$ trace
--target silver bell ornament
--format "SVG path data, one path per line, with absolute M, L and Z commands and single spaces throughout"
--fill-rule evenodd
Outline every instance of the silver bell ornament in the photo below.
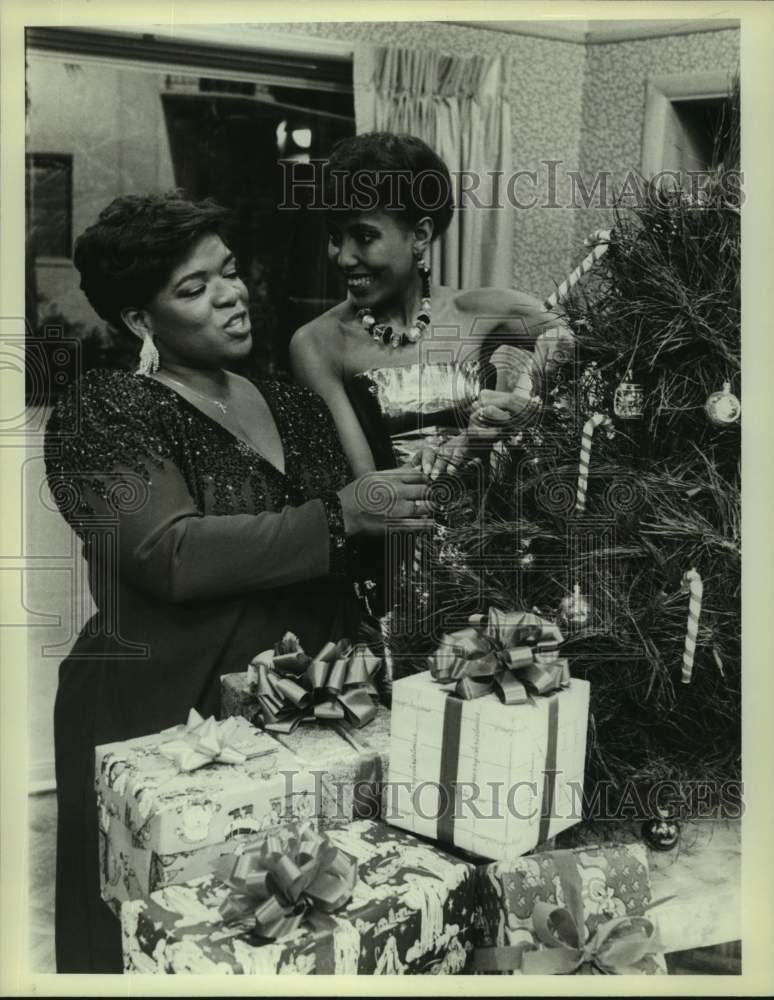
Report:
M 732 393 L 730 382 L 724 382 L 722 390 L 716 391 L 709 396 L 705 404 L 705 411 L 711 423 L 717 426 L 727 426 L 736 422 L 740 419 L 741 411 L 741 404 L 737 396 Z
M 561 600 L 557 615 L 559 624 L 569 631 L 577 631 L 586 627 L 590 621 L 591 610 L 589 602 L 580 592 L 579 584 L 575 583 L 572 593 Z
M 643 408 L 644 394 L 642 386 L 632 380 L 632 370 L 626 372 L 626 378 L 618 385 L 615 391 L 613 406 L 615 417 L 624 420 L 640 419 L 643 415 Z

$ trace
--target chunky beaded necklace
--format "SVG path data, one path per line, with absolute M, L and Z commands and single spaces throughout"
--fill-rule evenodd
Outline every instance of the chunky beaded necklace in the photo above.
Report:
M 377 342 L 394 349 L 409 343 L 415 343 L 421 339 L 431 319 L 430 276 L 430 268 L 423 264 L 418 267 L 422 285 L 421 308 L 409 330 L 403 332 L 395 330 L 390 324 L 377 323 L 371 308 L 363 308 L 357 312 L 357 317 L 366 332 Z

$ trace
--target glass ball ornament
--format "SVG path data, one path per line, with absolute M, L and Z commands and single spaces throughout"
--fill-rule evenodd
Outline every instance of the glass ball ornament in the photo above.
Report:
M 680 838 L 680 826 L 675 816 L 668 810 L 661 808 L 657 808 L 657 815 L 644 823 L 641 828 L 642 838 L 651 849 L 659 851 L 665 851 L 672 850 L 677 844 Z
M 557 615 L 559 624 L 569 631 L 577 631 L 587 626 L 590 620 L 591 610 L 589 602 L 580 592 L 579 584 L 575 583 L 572 593 L 561 600 Z
M 643 414 L 644 391 L 641 385 L 633 381 L 632 370 L 626 372 L 626 378 L 618 385 L 615 391 L 613 406 L 615 416 L 623 420 L 632 420 L 641 418 Z
M 709 396 L 705 404 L 705 411 L 711 423 L 717 426 L 727 426 L 736 422 L 740 419 L 741 411 L 741 404 L 737 396 L 732 393 L 730 382 L 724 382 L 722 390 L 716 391 Z

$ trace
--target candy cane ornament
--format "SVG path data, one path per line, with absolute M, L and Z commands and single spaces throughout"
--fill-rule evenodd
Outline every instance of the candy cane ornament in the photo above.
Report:
M 703 585 L 702 578 L 693 567 L 683 575 L 681 586 L 681 593 L 690 593 L 688 620 L 682 666 L 682 683 L 687 685 L 691 682 L 698 632 L 699 619 L 701 611 L 703 592 Z
M 551 311 L 562 301 L 566 298 L 569 292 L 580 280 L 601 258 L 607 251 L 611 235 L 611 230 L 599 230 L 592 234 L 584 241 L 586 245 L 595 244 L 593 249 L 581 262 L 569 276 L 544 302 L 546 310 Z
M 581 513 L 585 512 L 587 493 L 588 477 L 592 440 L 594 432 L 598 426 L 605 426 L 608 438 L 612 438 L 614 434 L 613 422 L 609 416 L 598 412 L 588 419 L 584 425 L 583 431 L 579 465 L 579 473 L 576 497 L 576 512 Z

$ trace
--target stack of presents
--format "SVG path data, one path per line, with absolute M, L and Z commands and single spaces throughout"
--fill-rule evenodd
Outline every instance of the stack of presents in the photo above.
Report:
M 550 851 L 547 842 L 580 820 L 590 685 L 569 675 L 557 627 L 531 614 L 492 610 L 444 637 L 425 671 L 383 684 L 384 661 L 363 644 L 331 643 L 315 657 L 306 655 L 291 634 L 254 659 L 245 673 L 223 676 L 221 720 L 203 719 L 192 710 L 186 723 L 168 731 L 96 748 L 103 898 L 121 921 L 126 973 L 465 974 L 665 973 L 650 896 L 646 851 L 639 843 Z M 380 703 L 380 692 L 390 688 L 391 706 Z

